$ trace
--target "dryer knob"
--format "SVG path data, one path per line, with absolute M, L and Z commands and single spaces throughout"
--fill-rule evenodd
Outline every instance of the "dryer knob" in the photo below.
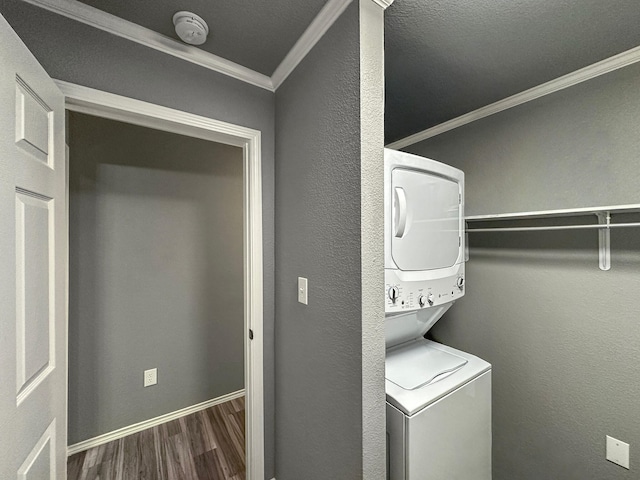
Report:
M 430 306 L 432 306 L 434 303 L 434 295 L 431 293 L 430 292 L 427 296 L 427 301 Z
M 397 300 L 399 296 L 399 288 L 396 286 L 394 286 L 390 288 L 388 292 L 388 296 L 394 304 Z
M 464 279 L 463 277 L 459 277 L 457 280 L 457 285 L 460 290 L 462 290 L 464 286 Z
M 424 307 L 426 305 L 427 301 L 426 297 L 424 295 L 420 295 L 418 299 L 418 302 L 420 307 Z

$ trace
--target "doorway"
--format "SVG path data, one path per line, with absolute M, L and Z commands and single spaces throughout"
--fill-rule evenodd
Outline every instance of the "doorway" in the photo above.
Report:
M 69 419 L 70 455 L 169 422 L 190 421 L 206 410 L 227 402 L 240 423 L 246 425 L 246 478 L 260 479 L 263 471 L 262 372 L 262 285 L 260 167 L 259 132 L 74 85 L 57 82 L 66 97 L 70 152 L 70 220 L 83 217 L 86 231 L 76 232 L 70 224 L 69 385 L 69 407 L 77 410 Z M 226 361 L 209 356 L 180 371 L 181 355 L 171 350 L 171 344 L 182 343 L 183 356 L 188 357 L 208 350 L 205 339 L 222 333 L 182 328 L 171 321 L 190 308 L 199 308 L 200 325 L 206 325 L 207 310 L 219 316 L 226 300 L 241 320 L 229 334 L 239 342 L 241 353 Z M 149 136 L 142 143 L 155 142 L 153 136 L 181 137 L 184 144 L 175 148 L 185 154 L 172 163 L 156 157 L 156 163 L 138 152 L 127 162 L 98 160 L 97 144 L 107 140 L 106 153 L 119 149 L 127 142 L 109 143 L 104 134 L 109 128 L 132 128 L 134 137 Z M 227 162 L 218 162 L 216 175 L 236 184 L 235 194 L 223 190 L 220 197 L 207 197 L 206 164 L 194 159 L 193 148 L 209 147 L 214 157 L 229 157 Z M 193 251 L 213 243 L 215 232 L 230 231 L 235 220 L 237 239 L 225 238 L 236 254 L 218 255 L 215 247 L 203 256 Z M 120 333 L 91 328 L 90 322 L 77 323 L 83 318 L 100 317 L 110 304 L 117 306 L 111 314 L 124 328 Z M 82 176 L 76 178 L 73 134 L 88 135 L 93 128 L 96 141 L 87 142 Z M 136 395 L 151 417 L 135 423 L 134 401 L 128 396 L 121 377 L 129 377 L 128 385 L 136 384 Z M 155 405 L 153 391 L 168 387 L 168 383 L 174 383 L 173 395 L 184 395 L 188 389 L 199 391 L 199 395 L 177 401 L 164 399 Z M 91 184 L 98 169 L 113 191 L 92 198 L 81 183 Z M 186 205 L 199 194 L 205 192 L 205 201 L 223 208 L 212 217 L 201 201 L 196 213 Z M 83 420 L 82 403 L 87 400 L 102 409 L 94 422 Z M 194 367 L 206 379 L 208 371 L 222 373 L 221 390 L 198 379 Z M 157 384 L 143 389 L 143 363 L 150 369 L 157 368 Z M 108 267 L 100 281 L 91 282 L 92 259 Z M 76 304 L 75 287 L 87 288 L 94 303 Z M 170 335 L 169 345 L 158 343 L 158 330 Z M 100 359 L 113 359 L 112 371 L 105 371 Z M 180 186 L 171 185 L 167 177 L 178 173 Z M 217 353 L 234 343 L 222 340 Z M 101 385 L 91 393 L 84 387 L 92 383 Z M 139 358 L 128 360 L 119 349 Z M 162 241 L 144 248 L 153 237 Z M 75 233 L 84 239 L 74 246 Z M 164 369 L 153 362 L 154 353 Z M 122 241 L 133 235 L 133 244 Z M 125 408 L 117 409 L 118 397 Z M 199 271 L 195 279 L 188 271 Z M 201 402 L 203 394 L 212 398 Z M 235 207 L 237 216 L 229 217 Z

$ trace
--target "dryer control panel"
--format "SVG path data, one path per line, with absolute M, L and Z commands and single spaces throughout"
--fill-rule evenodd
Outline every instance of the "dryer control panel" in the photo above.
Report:
M 455 275 L 437 279 L 404 281 L 399 278 L 396 271 L 390 270 L 385 270 L 385 286 L 386 292 L 385 297 L 386 301 L 385 308 L 385 313 L 396 313 L 407 312 L 444 304 L 454 301 L 464 296 L 465 284 L 464 270 L 463 268 Z

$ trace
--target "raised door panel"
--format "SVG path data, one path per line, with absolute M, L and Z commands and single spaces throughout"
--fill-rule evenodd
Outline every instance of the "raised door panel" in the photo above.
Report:
M 53 113 L 49 107 L 29 86 L 19 75 L 16 79 L 16 144 L 36 159 L 53 168 L 49 152 L 52 141 L 52 119 Z
M 53 223 L 53 200 L 23 191 L 17 191 L 16 196 L 16 344 L 17 403 L 20 404 L 49 374 L 53 370 L 55 362 L 55 314 L 51 304 L 55 297 L 52 290 L 53 284 L 51 277 L 54 257 L 51 227 Z
M 19 467 L 17 475 L 18 480 L 52 480 L 56 479 L 56 457 L 55 452 L 56 430 L 56 422 L 54 421 L 49 426 L 37 442 L 21 466 Z

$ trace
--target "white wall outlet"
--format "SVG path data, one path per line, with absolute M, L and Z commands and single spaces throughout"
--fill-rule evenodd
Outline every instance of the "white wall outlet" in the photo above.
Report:
M 303 304 L 308 305 L 308 279 L 303 277 L 298 277 L 298 302 Z
M 623 467 L 629 470 L 629 444 L 626 443 L 614 438 L 607 435 L 606 438 L 606 459 Z
M 148 387 L 157 384 L 157 368 L 152 368 L 154 369 L 145 370 L 144 373 L 144 387 Z

